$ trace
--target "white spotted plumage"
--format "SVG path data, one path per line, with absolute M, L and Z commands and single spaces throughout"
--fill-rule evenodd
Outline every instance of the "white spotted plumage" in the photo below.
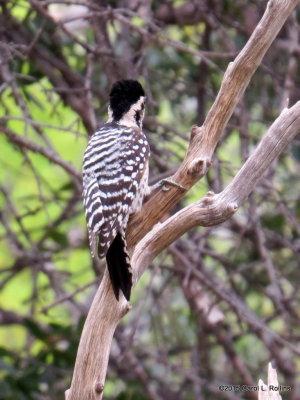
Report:
M 99 256 L 104 257 L 117 231 L 125 231 L 130 213 L 134 212 L 141 207 L 144 195 L 148 192 L 148 168 L 149 148 L 147 140 L 143 132 L 137 127 L 128 127 L 114 123 L 107 123 L 92 136 L 85 152 L 83 166 L 83 195 L 88 228 L 90 232 L 90 244 L 93 255 L 95 252 L 97 235 L 99 239 Z
M 139 209 L 142 205 L 144 196 L 149 193 L 148 178 L 149 145 L 145 136 L 141 129 L 146 99 L 143 88 L 137 81 L 129 80 L 115 82 L 110 93 L 109 116 L 109 121 L 93 135 L 89 142 L 84 155 L 83 166 L 83 198 L 89 234 L 90 247 L 93 256 L 97 253 L 100 258 L 105 256 L 114 292 L 117 299 L 119 298 L 119 289 L 124 295 L 129 301 L 132 283 L 132 271 L 128 254 L 125 236 L 129 215 Z

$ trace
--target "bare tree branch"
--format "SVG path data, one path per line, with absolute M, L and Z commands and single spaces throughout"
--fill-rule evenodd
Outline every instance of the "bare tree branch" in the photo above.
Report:
M 281 0 L 270 0 L 264 15 L 247 43 L 233 63 L 230 63 L 225 74 L 219 93 L 206 118 L 204 124 L 200 127 L 193 126 L 191 134 L 191 143 L 182 164 L 172 178 L 188 189 L 194 185 L 204 175 L 211 164 L 212 155 L 226 125 L 233 112 L 235 107 L 243 94 L 251 78 L 260 64 L 263 57 L 288 16 L 298 2 L 298 0 L 285 1 Z M 128 243 L 133 247 L 168 210 L 174 206 L 184 195 L 180 189 L 172 188 L 167 192 L 161 191 L 154 195 L 145 205 L 142 210 L 133 217 L 128 226 Z M 159 210 L 156 204 L 160 205 Z
M 135 279 L 139 277 L 156 254 L 189 229 L 200 224 L 206 226 L 219 224 L 230 217 L 247 197 L 270 164 L 299 131 L 300 123 L 300 104 L 296 104 L 292 109 L 283 111 L 268 132 L 255 152 L 224 191 L 217 195 L 210 193 L 203 199 L 183 209 L 163 223 L 156 225 L 149 234 L 142 238 L 184 194 L 178 189 L 171 189 L 166 192 L 160 191 L 144 206 L 141 212 L 133 217 L 127 232 L 129 242 L 132 249 L 137 244 L 132 257 L 132 263 Z M 181 166 L 173 178 L 188 189 L 205 174 L 210 165 L 214 150 L 227 123 L 264 55 L 288 16 L 299 1 L 270 0 L 263 17 L 246 45 L 234 62 L 230 64 L 225 74 L 220 91 L 202 127 L 193 127 L 190 147 Z M 107 271 L 106 271 L 92 305 L 84 327 L 78 351 L 71 388 L 66 392 L 66 399 L 71 400 L 80 400 L 84 398 L 94 400 L 102 400 L 110 347 L 115 329 L 119 321 L 131 308 L 122 295 L 118 303 L 113 294 Z
M 52 162 L 58 165 L 64 169 L 72 177 L 74 182 L 79 190 L 81 189 L 81 173 L 75 170 L 73 166 L 59 157 L 53 152 L 31 141 L 27 138 L 20 135 L 18 135 L 8 128 L 6 126 L 0 125 L 0 132 L 10 139 L 13 143 L 17 145 L 21 148 L 24 148 L 34 152 L 42 155 L 48 159 Z
M 274 390 L 272 390 L 271 386 L 275 387 L 279 387 L 279 384 L 276 369 L 271 365 L 273 364 L 269 363 L 268 367 L 268 371 L 267 384 L 266 386 L 262 380 L 263 379 L 259 379 L 258 386 L 259 386 L 258 399 L 259 400 L 282 400 L 282 398 L 278 391 Z

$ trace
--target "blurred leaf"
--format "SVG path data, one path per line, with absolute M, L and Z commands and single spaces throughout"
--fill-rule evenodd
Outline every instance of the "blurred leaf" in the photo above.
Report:
M 282 232 L 283 229 L 285 224 L 285 219 L 282 215 L 278 214 L 273 214 L 275 215 L 268 214 L 270 215 L 264 214 L 266 215 L 262 216 L 262 222 L 264 226 L 275 231 Z
M 62 233 L 62 232 L 56 229 L 50 229 L 47 233 L 49 238 L 53 239 L 56 243 L 60 244 L 63 248 L 67 247 L 68 243 L 68 239 L 66 233 Z
M 46 341 L 49 335 L 45 330 L 40 327 L 37 323 L 30 319 L 26 318 L 25 320 L 24 318 L 24 324 L 28 329 L 32 335 L 33 335 L 37 338 L 43 341 Z

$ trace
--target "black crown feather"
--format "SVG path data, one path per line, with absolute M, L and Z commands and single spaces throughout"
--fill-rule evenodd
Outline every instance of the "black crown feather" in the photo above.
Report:
M 140 97 L 145 96 L 145 92 L 144 92 L 143 88 L 139 82 L 134 80 L 121 80 L 114 83 L 111 90 L 110 95 L 110 107 L 112 111 L 114 121 L 115 120 L 120 120 L 125 113 L 129 111 L 130 107 L 140 99 Z

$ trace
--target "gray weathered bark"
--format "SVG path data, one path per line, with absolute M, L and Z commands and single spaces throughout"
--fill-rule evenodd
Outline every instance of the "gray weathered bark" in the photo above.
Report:
M 160 191 L 144 205 L 143 209 L 131 219 L 127 232 L 127 237 L 131 248 L 134 279 L 137 281 L 152 259 L 163 249 L 195 225 L 217 225 L 229 218 L 247 197 L 271 163 L 293 139 L 300 130 L 300 102 L 289 109 L 284 109 L 262 140 L 260 144 L 229 185 L 219 194 L 208 193 L 206 197 L 186 207 L 161 224 L 157 224 L 161 218 L 184 194 L 180 189 L 172 188 L 168 191 Z M 182 164 L 173 177 L 173 179 L 188 189 L 204 175 L 211 164 L 211 159 L 215 148 L 226 125 L 254 73 L 260 64 L 263 57 L 289 15 L 299 1 L 295 0 L 270 0 L 264 15 L 247 43 L 234 62 L 230 63 L 226 72 L 218 95 L 202 127 L 193 127 L 190 145 Z M 83 331 L 78 351 L 71 388 L 66 392 L 66 400 L 98 400 L 102 399 L 111 343 L 115 329 L 120 320 L 131 307 L 122 295 L 117 303 L 106 271 L 89 312 Z

